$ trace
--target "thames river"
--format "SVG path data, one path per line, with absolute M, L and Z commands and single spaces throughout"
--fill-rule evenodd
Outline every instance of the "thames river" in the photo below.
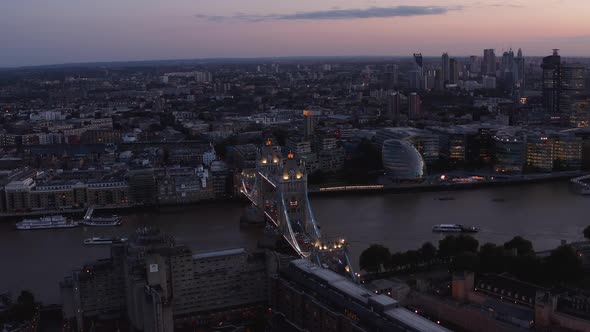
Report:
M 441 236 L 431 232 L 432 225 L 442 223 L 458 223 L 477 226 L 482 230 L 474 236 L 482 243 L 488 242 L 502 243 L 519 234 L 532 241 L 537 251 L 550 249 L 559 245 L 561 240 L 572 241 L 582 240 L 582 229 L 590 223 L 590 198 L 571 193 L 565 180 L 560 182 L 460 191 L 373 195 L 352 195 L 311 198 L 314 213 L 325 235 L 342 236 L 349 240 L 351 257 L 356 262 L 361 251 L 373 243 L 385 244 L 393 251 L 416 249 L 425 241 L 437 243 Z M 85 238 L 95 236 L 127 236 L 139 226 L 155 226 L 176 237 L 177 242 L 189 245 L 195 252 L 207 250 L 243 247 L 253 250 L 263 229 L 240 229 L 239 224 L 242 206 L 238 203 L 216 203 L 182 208 L 166 208 L 156 212 L 136 213 L 124 216 L 123 225 L 119 227 L 24 231 L 16 231 L 12 222 L 0 222 L 0 293 L 10 291 L 14 293 L 29 288 L 44 304 L 60 303 L 59 282 L 74 269 L 94 260 L 109 257 L 109 246 L 85 246 L 81 243 Z

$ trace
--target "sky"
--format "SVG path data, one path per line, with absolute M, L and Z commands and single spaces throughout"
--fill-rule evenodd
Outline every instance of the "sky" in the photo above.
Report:
M 484 48 L 495 48 L 497 54 L 508 48 L 522 48 L 525 55 L 545 55 L 558 47 L 565 56 L 590 56 L 590 1 L 586 0 L 350 0 L 71 0 L 0 0 L 0 67 L 87 62 L 209 58 L 222 57 L 327 56 L 361 55 L 396 56 L 420 52 L 427 56 L 437 56 L 447 51 L 451 55 L 481 55 Z

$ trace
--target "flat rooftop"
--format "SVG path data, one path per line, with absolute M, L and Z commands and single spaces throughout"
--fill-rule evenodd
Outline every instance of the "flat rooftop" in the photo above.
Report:
M 194 260 L 209 258 L 227 256 L 245 254 L 246 250 L 243 248 L 239 248 L 235 249 L 231 249 L 215 251 L 205 252 L 199 253 L 192 256 Z
M 402 323 L 407 326 L 410 326 L 415 329 L 424 332 L 444 332 L 451 331 L 439 325 L 416 314 L 411 311 L 404 308 L 393 308 L 395 309 L 385 310 L 384 315 L 394 320 Z

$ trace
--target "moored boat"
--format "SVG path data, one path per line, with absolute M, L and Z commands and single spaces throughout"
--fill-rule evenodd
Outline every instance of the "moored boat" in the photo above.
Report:
M 475 233 L 479 231 L 478 227 L 472 226 L 467 226 L 459 224 L 438 224 L 440 225 L 435 225 L 431 228 L 433 232 L 444 233 Z
M 86 218 L 81 221 L 81 225 L 82 224 L 86 226 L 117 226 L 121 224 L 122 220 L 121 216 L 115 215 L 110 215 L 112 216 L 99 217 L 101 216 L 95 217 L 91 217 L 86 219 Z
M 16 228 L 19 230 L 24 230 L 47 229 L 68 228 L 72 228 L 78 226 L 78 222 L 66 218 L 60 215 L 56 216 L 48 216 L 35 219 L 25 219 L 20 222 L 16 223 Z
M 103 245 L 127 242 L 128 238 L 110 237 L 91 237 L 93 238 L 88 238 L 84 240 L 84 244 L 87 245 Z

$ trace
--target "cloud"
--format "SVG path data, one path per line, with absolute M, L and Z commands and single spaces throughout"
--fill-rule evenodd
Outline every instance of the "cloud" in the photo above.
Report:
M 525 8 L 526 6 L 522 4 L 512 2 L 510 3 L 504 2 L 494 3 L 490 3 L 474 2 L 469 5 L 469 7 L 476 8 Z
M 378 18 L 409 17 L 414 16 L 441 15 L 451 11 L 461 10 L 464 7 L 458 6 L 447 7 L 443 6 L 397 6 L 395 7 L 372 7 L 364 9 L 342 9 L 334 8 L 329 10 L 305 12 L 299 12 L 291 14 L 250 15 L 239 13 L 233 16 L 195 15 L 196 18 L 211 21 L 216 21 L 233 20 L 254 22 L 272 20 L 334 20 L 355 19 Z

